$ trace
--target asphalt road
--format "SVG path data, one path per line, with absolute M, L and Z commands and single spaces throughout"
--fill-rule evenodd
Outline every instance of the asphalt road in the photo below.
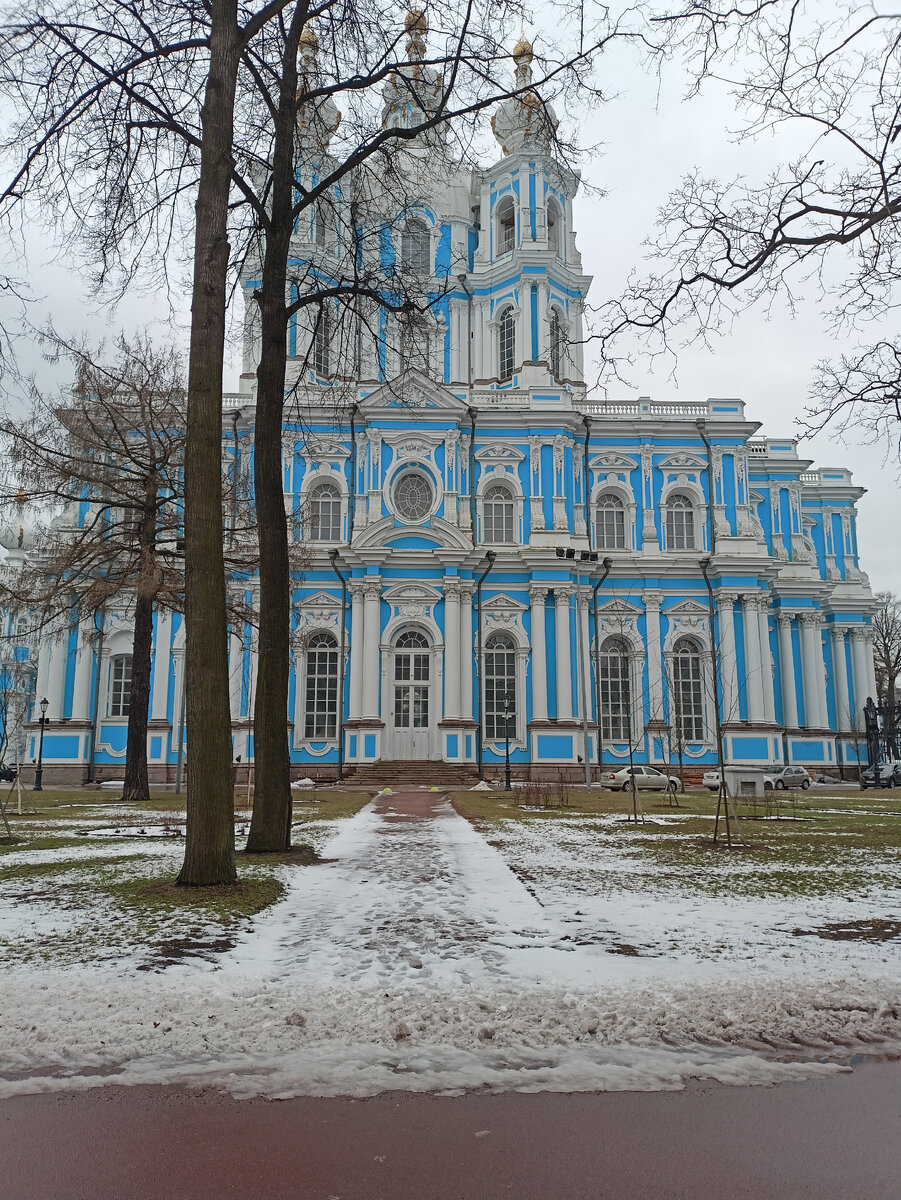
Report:
M 853 1074 L 775 1088 L 695 1087 L 680 1093 L 514 1094 L 444 1097 L 395 1093 L 361 1101 L 326 1099 L 236 1101 L 212 1091 L 194 1092 L 171 1088 L 111 1088 L 23 1097 L 0 1102 L 0 1196 L 5 1200 L 399 1200 L 642 1200 L 804 1200 L 899 1200 L 901 1188 L 901 1063 L 879 1063 L 860 1067 Z

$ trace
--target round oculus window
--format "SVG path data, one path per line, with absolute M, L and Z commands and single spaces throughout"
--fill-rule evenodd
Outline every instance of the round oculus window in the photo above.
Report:
M 403 474 L 396 482 L 393 493 L 395 510 L 402 519 L 408 522 L 415 522 L 423 520 L 431 510 L 434 498 L 433 486 L 425 475 L 415 470 Z

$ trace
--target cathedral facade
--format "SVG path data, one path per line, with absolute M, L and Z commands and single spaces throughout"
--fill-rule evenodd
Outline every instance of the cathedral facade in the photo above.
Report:
M 374 306 L 348 334 L 347 311 L 324 304 L 297 311 L 290 328 L 283 466 L 285 502 L 299 559 L 292 596 L 293 655 L 288 726 L 294 775 L 326 779 L 380 762 L 427 760 L 498 774 L 507 752 L 519 778 L 580 774 L 586 763 L 709 766 L 716 762 L 719 723 L 725 762 L 764 769 L 787 763 L 833 772 L 864 759 L 862 706 L 874 689 L 871 620 L 874 601 L 858 560 L 855 503 L 862 493 L 844 468 L 813 468 L 790 437 L 764 437 L 740 399 L 657 403 L 646 397 L 615 402 L 591 396 L 585 385 L 583 308 L 590 284 L 577 249 L 572 209 L 579 178 L 553 155 L 554 115 L 527 91 L 501 105 L 492 124 L 501 149 L 493 165 L 477 170 L 440 159 L 428 137 L 408 143 L 402 211 L 386 213 L 389 192 L 356 196 L 354 179 L 342 183 L 299 224 L 292 245 L 292 295 L 340 274 L 342 258 L 354 253 L 375 255 L 386 278 L 402 267 L 419 279 L 427 305 L 413 316 Z M 39 647 L 33 694 L 48 700 L 42 755 L 47 781 L 122 776 L 129 698 L 131 624 L 125 609 L 106 614 L 103 641 L 78 626 Z M 156 614 L 148 749 L 152 780 L 172 781 L 191 744 L 183 719 L 184 630 L 178 613 Z M 252 474 L 257 340 L 253 263 L 245 271 L 245 355 L 240 390 L 224 400 L 223 464 L 237 481 Z M 234 755 L 253 763 L 254 630 L 234 623 L 230 635 Z M 335 115 L 323 107 L 299 132 L 298 172 L 325 172 Z M 397 79 L 385 88 L 386 121 L 416 122 Z M 367 203 L 382 217 L 354 247 L 343 234 Z M 530 47 L 522 41 L 514 52 L 518 82 L 529 83 Z M 223 537 L 238 536 L 239 515 L 225 511 Z M 304 44 L 304 69 L 315 70 L 315 39 Z M 31 720 L 25 755 L 36 757 L 38 729 Z M 232 584 L 253 605 L 253 577 Z

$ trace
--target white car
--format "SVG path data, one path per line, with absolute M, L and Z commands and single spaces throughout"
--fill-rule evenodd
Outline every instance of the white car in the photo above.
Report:
M 602 786 L 615 790 L 627 791 L 631 789 L 631 778 L 634 774 L 636 789 L 649 790 L 676 791 L 680 785 L 677 778 L 666 775 L 650 766 L 636 765 L 632 767 L 626 766 L 614 771 L 609 770 L 602 772 L 600 779 Z

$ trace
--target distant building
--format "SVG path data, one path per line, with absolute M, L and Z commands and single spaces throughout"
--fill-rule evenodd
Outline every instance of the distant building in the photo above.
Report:
M 787 762 L 831 770 L 864 757 L 862 705 L 875 692 L 871 624 L 874 601 L 858 560 L 855 504 L 862 492 L 843 468 L 812 470 L 791 438 L 761 438 L 739 399 L 670 403 L 595 400 L 585 392 L 582 307 L 590 285 L 576 247 L 571 204 L 580 180 L 552 156 L 553 113 L 528 92 L 501 105 L 492 124 L 504 153 L 483 171 L 443 168 L 425 135 L 402 151 L 414 195 L 398 212 L 384 213 L 387 196 L 357 195 L 352 177 L 302 222 L 291 248 L 296 279 L 328 278 L 350 254 L 377 253 L 387 289 L 398 264 L 419 275 L 431 303 L 428 317 L 397 319 L 373 304 L 351 328 L 346 308 L 295 319 L 290 330 L 289 384 L 296 390 L 283 436 L 284 499 L 310 563 L 295 579 L 289 735 L 295 774 L 334 778 L 341 746 L 346 771 L 382 760 L 430 760 L 499 770 L 509 729 L 511 758 L 518 776 L 577 774 L 581 759 L 643 763 L 702 767 L 716 762 L 712 638 L 716 638 L 726 760 L 761 767 Z M 129 696 L 131 631 L 126 613 L 110 612 L 101 645 L 78 629 L 40 647 L 35 694 L 49 700 L 44 780 L 83 780 L 92 754 L 100 777 L 122 775 Z M 157 616 L 149 736 L 150 775 L 158 781 L 174 779 L 182 708 L 183 626 L 178 614 Z M 224 468 L 250 489 L 257 342 L 253 263 L 246 269 L 247 319 L 241 392 L 225 397 Z M 252 760 L 253 640 L 249 627 L 231 630 L 234 754 Z M 299 173 L 323 171 L 337 114 L 324 107 L 300 130 Z M 385 121 L 417 124 L 407 91 L 395 81 L 385 87 Z M 514 51 L 519 83 L 528 84 L 532 49 L 522 41 Z M 355 229 L 355 213 L 381 206 L 377 228 Z M 703 562 L 712 588 L 716 618 L 711 631 Z M 340 584 L 329 554 L 348 582 L 343 617 Z M 613 564 L 595 597 L 592 592 L 608 556 Z M 237 536 L 234 514 L 225 513 L 225 537 Z M 307 42 L 304 64 L 314 70 L 316 47 Z M 253 601 L 255 580 L 238 585 Z

